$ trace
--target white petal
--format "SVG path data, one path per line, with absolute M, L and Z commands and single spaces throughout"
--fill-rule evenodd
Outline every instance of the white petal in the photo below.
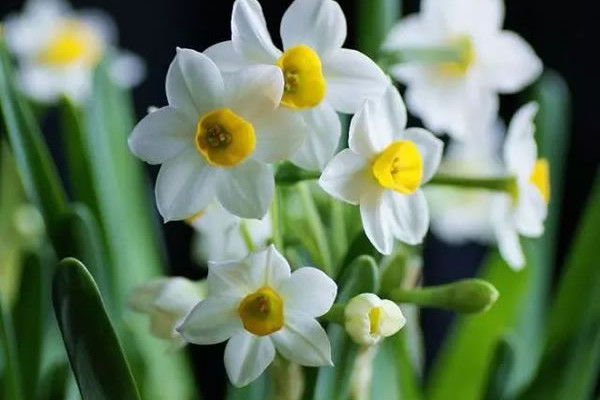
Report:
M 292 162 L 302 168 L 310 170 L 322 170 L 325 166 L 333 157 L 338 147 L 342 129 L 338 115 L 328 102 L 323 102 L 314 108 L 300 112 L 306 124 L 305 128 L 307 133 L 304 142 L 297 152 L 291 158 Z
M 143 81 L 146 76 L 146 65 L 143 59 L 135 54 L 125 51 L 121 51 L 110 64 L 109 69 L 109 73 L 112 80 L 114 82 L 120 87 L 128 89 L 139 85 Z
M 226 103 L 229 108 L 251 122 L 266 115 L 276 109 L 279 105 L 283 93 L 284 83 L 283 75 L 281 71 L 278 67 L 269 65 L 256 65 L 225 75 L 225 83 Z
M 517 207 L 515 211 L 515 223 L 517 231 L 523 236 L 534 237 L 538 237 L 542 235 L 544 231 L 544 223 L 547 213 L 547 205 L 542 195 L 537 187 L 527 181 L 526 183 L 519 185 L 519 197 Z
M 391 210 L 383 198 L 385 191 L 382 189 L 378 191 L 372 191 L 362 194 L 360 201 L 360 210 L 363 227 L 366 235 L 374 246 L 380 253 L 388 255 L 392 252 L 394 245 L 394 233 L 395 225 L 392 221 L 393 217 Z
M 244 261 L 249 265 L 256 270 L 257 281 L 259 285 L 257 289 L 262 286 L 268 286 L 274 288 L 279 287 L 282 283 L 290 278 L 291 274 L 291 270 L 287 261 L 279 251 L 272 245 L 263 250 L 251 253 Z
M 182 220 L 194 214 L 208 205 L 215 195 L 216 183 L 215 169 L 206 163 L 202 155 L 198 153 L 196 149 L 192 148 L 183 152 L 178 156 L 164 163 L 159 172 L 157 179 L 155 192 L 158 209 L 165 221 Z
M 365 55 L 357 51 L 348 49 L 338 49 L 323 60 L 323 71 L 327 84 L 326 98 L 337 111 L 351 114 L 356 113 L 367 99 L 381 96 L 390 85 L 390 81 L 377 64 Z
M 429 181 L 437 171 L 442 159 L 444 145 L 442 141 L 434 136 L 431 132 L 421 128 L 410 128 L 405 130 L 403 135 L 405 140 L 408 140 L 414 142 L 418 148 L 423 161 L 423 175 L 421 183 L 425 183 Z
M 275 356 L 275 348 L 269 336 L 258 337 L 244 331 L 232 337 L 227 344 L 224 356 L 225 367 L 229 378 L 232 384 L 237 387 L 242 387 L 247 385 L 259 377 L 271 363 Z
M 112 44 L 116 43 L 118 36 L 118 28 L 110 14 L 102 10 L 92 9 L 88 9 L 84 10 L 78 10 L 77 19 L 84 23 L 87 28 L 93 29 L 98 36 L 99 36 L 103 43 Z M 67 16 L 64 13 L 63 16 Z
M 160 164 L 178 155 L 187 148 L 194 147 L 193 141 L 195 130 L 195 122 L 190 120 L 186 114 L 172 107 L 164 107 L 145 116 L 135 127 L 128 140 L 130 150 L 139 158 L 151 164 Z
M 431 31 L 421 16 L 416 14 L 403 17 L 399 22 L 394 25 L 388 34 L 381 48 L 386 51 L 393 51 L 397 49 L 404 49 L 412 47 L 431 45 L 434 38 L 432 38 Z
M 384 150 L 392 141 L 401 139 L 407 122 L 407 111 L 400 95 L 396 88 L 390 85 L 383 95 L 377 98 L 371 99 L 365 102 L 361 110 L 352 118 L 349 134 L 349 147 L 355 152 L 369 158 L 375 156 Z
M 254 125 L 256 136 L 256 147 L 252 157 L 267 163 L 272 163 L 285 160 L 294 154 L 301 147 L 306 135 L 307 127 L 301 115 L 297 112 L 284 107 L 279 107 L 258 120 Z
M 385 316 L 382 320 L 379 328 L 382 336 L 388 337 L 394 334 L 400 330 L 406 323 L 406 319 L 403 314 L 399 306 L 395 303 L 389 300 L 384 299 L 381 303 L 381 306 L 384 312 Z
M 308 267 L 304 267 L 297 270 L 292 273 L 290 279 L 283 281 L 277 291 L 281 295 L 285 305 L 285 312 L 291 311 L 293 313 L 305 315 L 309 317 L 315 318 L 325 314 L 332 306 L 337 293 L 337 285 L 332 279 L 323 272 L 315 268 Z
M 231 213 L 242 218 L 262 219 L 267 212 L 272 200 L 274 189 L 274 178 L 270 167 L 258 161 L 249 158 L 248 160 L 239 165 L 232 168 L 220 170 L 217 186 L 217 197 L 222 206 Z
M 209 294 L 216 296 L 226 294 L 237 297 L 240 299 L 255 291 L 263 285 L 264 277 L 264 272 L 261 268 L 255 267 L 244 261 L 226 261 L 222 262 L 208 262 L 209 269 L 207 279 Z
M 332 196 L 355 205 L 359 204 L 361 196 L 365 193 L 373 190 L 377 190 L 377 184 L 371 174 L 368 160 L 356 154 L 351 149 L 345 149 L 336 155 L 332 161 L 327 166 L 323 172 L 319 180 L 319 184 L 323 190 Z
M 535 130 L 534 120 L 538 110 L 538 105 L 534 102 L 530 102 L 519 109 L 515 114 L 510 122 L 504 148 L 504 157 L 508 170 L 522 179 L 529 180 L 532 171 L 537 157 L 537 147 L 534 136 Z
M 272 65 L 279 57 L 281 53 L 273 44 L 267 28 L 262 9 L 258 1 L 254 0 L 236 0 L 233 7 L 231 25 L 233 46 L 240 55 L 250 63 L 267 64 Z
M 280 32 L 284 47 L 286 50 L 294 46 L 303 44 L 308 46 L 315 50 L 319 55 L 324 56 L 340 48 L 343 44 L 346 38 L 347 30 L 346 20 L 343 11 L 337 2 L 330 0 L 295 0 L 286 11 L 281 22 Z
M 169 105 L 184 111 L 192 117 L 197 118 L 206 112 L 221 105 L 223 97 L 223 79 L 216 65 L 206 56 L 193 50 L 178 48 L 176 56 L 169 68 L 166 80 L 166 92 Z
M 213 61 L 222 72 L 227 73 L 234 72 L 245 67 L 249 66 L 249 63 L 244 59 L 242 55 L 235 50 L 232 41 L 223 41 L 207 48 L 203 53 Z
M 427 19 L 428 26 L 434 27 L 438 26 L 443 28 L 447 32 L 451 34 L 462 34 L 467 33 L 475 36 L 491 34 L 501 29 L 504 18 L 504 4 L 502 0 L 454 0 L 450 2 L 443 0 L 423 0 L 421 7 L 422 12 Z
M 516 270 L 522 269 L 525 265 L 525 258 L 520 243 L 519 236 L 514 225 L 511 213 L 511 204 L 512 200 L 509 195 L 500 195 L 495 198 L 492 210 L 492 218 L 499 250 L 502 257 L 510 267 Z
M 485 70 L 488 85 L 502 93 L 514 93 L 521 90 L 539 77 L 543 69 L 543 65 L 533 48 L 514 32 L 504 31 L 495 36 L 482 48 L 480 57 L 482 66 Z
M 273 341 L 279 352 L 286 358 L 301 365 L 310 366 L 334 366 L 331 357 L 331 346 L 327 335 L 325 331 L 315 319 L 293 314 L 286 314 L 284 328 L 272 335 Z
M 417 190 L 416 192 L 410 195 L 404 195 L 391 191 L 386 191 L 383 198 L 392 215 L 386 217 L 392 219 L 395 226 L 393 231 L 395 237 L 404 242 L 411 245 L 415 245 L 421 243 L 427 232 L 429 225 L 429 213 L 426 198 L 421 190 Z
M 220 295 L 222 296 L 208 297 L 200 302 L 190 313 L 178 329 L 187 342 L 204 345 L 214 344 L 222 342 L 228 339 L 243 329 L 240 319 L 237 313 L 237 307 L 240 299 L 232 296 Z

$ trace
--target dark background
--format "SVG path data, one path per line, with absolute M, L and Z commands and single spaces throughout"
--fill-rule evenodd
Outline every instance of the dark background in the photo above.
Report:
M 568 2 L 552 0 L 506 0 L 506 28 L 518 32 L 533 46 L 547 67 L 556 70 L 564 76 L 572 92 L 572 133 L 568 158 L 558 250 L 559 266 L 573 237 L 579 217 L 592 184 L 600 158 L 599 144 L 600 124 L 599 112 L 600 86 L 598 78 L 597 48 L 600 37 L 598 26 L 600 14 L 593 0 L 572 0 Z M 114 17 L 119 28 L 121 46 L 142 56 L 148 64 L 148 76 L 144 83 L 134 91 L 137 112 L 140 117 L 150 105 L 166 105 L 164 85 L 167 69 L 175 53 L 175 46 L 188 47 L 201 51 L 210 45 L 230 38 L 230 14 L 233 0 L 72 0 L 76 8 L 101 8 Z M 473 275 L 484 254 L 484 249 L 474 245 L 449 248 L 430 236 L 425 251 L 425 280 L 428 285 Z M 190 346 L 199 380 L 206 398 L 220 398 L 225 378 L 222 362 L 222 346 Z M 182 223 L 172 223 L 164 226 L 172 273 L 197 278 L 201 274 L 189 258 L 191 230 Z M 421 317 L 426 344 L 427 366 L 435 355 L 452 317 L 450 313 L 426 310 Z M 262 4 L 274 42 L 279 45 L 279 20 L 291 0 L 262 0 Z M 339 0 L 348 20 L 349 34 L 345 47 L 355 47 L 355 2 L 368 0 Z M 506 119 L 525 100 L 522 96 L 504 96 L 502 103 L 502 114 Z M 23 1 L 0 0 L 0 16 L 22 8 Z M 418 11 L 419 0 L 405 1 L 405 13 Z M 56 143 L 50 133 L 49 144 Z

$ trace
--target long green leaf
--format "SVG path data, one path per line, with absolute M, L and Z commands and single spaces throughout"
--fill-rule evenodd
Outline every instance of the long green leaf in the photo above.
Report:
M 14 329 L 11 316 L 5 308 L 2 301 L 0 301 L 0 341 L 4 358 L 4 363 L 3 398 L 17 400 L 26 399 L 23 395 L 23 385 L 18 352 Z
M 108 316 L 98 289 L 87 269 L 77 259 L 67 258 L 59 263 L 53 281 L 52 296 L 54 309 L 73 371 L 77 380 L 80 392 L 84 400 L 91 399 L 140 399 L 139 395 L 130 370 Z
M 356 3 L 358 22 L 357 26 L 358 30 L 357 40 L 359 49 L 372 58 L 376 58 L 379 53 L 380 47 L 387 34 L 393 25 L 399 18 L 402 12 L 402 0 L 357 0 Z

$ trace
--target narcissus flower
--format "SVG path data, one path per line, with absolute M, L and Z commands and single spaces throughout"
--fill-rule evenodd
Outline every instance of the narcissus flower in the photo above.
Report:
M 345 327 L 347 332 L 355 342 L 361 345 L 368 346 L 375 345 L 385 337 L 391 336 L 398 332 L 405 324 L 406 320 L 399 306 L 390 300 L 380 299 L 377 295 L 370 293 L 363 293 L 351 299 L 345 308 Z
M 342 48 L 347 32 L 345 16 L 339 5 L 334 0 L 295 0 L 286 11 L 281 22 L 280 32 L 284 49 L 284 53 L 275 47 L 269 34 L 260 4 L 255 0 L 235 0 L 231 21 L 232 39 L 212 46 L 204 52 L 224 71 L 231 72 L 248 65 L 265 64 L 278 66 L 285 78 L 285 88 L 281 102 L 283 107 L 301 114 L 309 127 L 304 145 L 290 160 L 306 169 L 322 169 L 335 153 L 341 133 L 341 126 L 336 112 L 355 113 L 367 98 L 382 95 L 390 81 L 376 64 L 360 52 Z
M 129 307 L 138 312 L 147 314 L 150 319 L 150 330 L 155 337 L 170 341 L 175 349 L 181 347 L 186 343 L 176 329 L 183 321 L 188 314 L 206 295 L 206 281 L 193 282 L 187 279 L 179 277 L 173 278 L 157 278 L 135 288 L 129 298 Z
M 219 204 L 214 201 L 206 209 L 185 220 L 197 231 L 192 246 L 193 256 L 199 261 L 204 261 L 208 260 L 217 261 L 234 260 L 243 258 L 250 252 L 243 238 L 243 228 L 257 247 L 263 247 L 271 236 L 272 231 L 271 221 L 269 212 L 262 220 L 244 220 L 228 212 Z
M 364 231 L 377 250 L 384 254 L 390 254 L 393 249 L 395 237 L 408 244 L 417 244 L 421 242 L 427 231 L 429 223 L 429 215 L 427 203 L 420 186 L 430 180 L 439 166 L 442 157 L 443 143 L 426 130 L 418 128 L 406 128 L 407 116 L 405 107 L 397 90 L 391 86 L 380 98 L 367 101 L 361 111 L 355 115 L 350 125 L 349 140 L 349 149 L 343 150 L 328 164 L 319 181 L 322 188 L 331 195 L 352 204 L 359 204 Z
M 534 136 L 535 130 L 534 120 L 539 106 L 533 102 L 527 104 L 517 111 L 510 123 L 504 149 L 504 160 L 509 174 L 515 178 L 515 182 L 510 194 L 499 195 L 495 202 L 492 216 L 494 221 L 496 235 L 500 252 L 509 265 L 515 269 L 521 268 L 526 264 L 518 236 L 537 237 L 542 236 L 550 197 L 550 169 L 547 160 L 537 158 L 537 147 Z
M 244 386 L 259 377 L 275 357 L 276 349 L 284 357 L 301 365 L 312 366 L 332 365 L 330 344 L 326 333 L 316 319 L 330 309 L 336 296 L 337 288 L 335 282 L 318 269 L 307 267 L 301 268 L 291 273 L 289 264 L 274 247 L 253 253 L 243 260 L 209 264 L 208 283 L 209 296 L 195 307 L 178 330 L 188 342 L 199 344 L 214 344 L 228 340 L 224 357 L 227 374 L 235 386 Z
M 116 52 L 110 48 L 116 44 L 116 28 L 110 17 L 99 11 L 90 11 L 74 12 L 67 3 L 60 0 L 28 0 L 22 14 L 9 16 L 5 21 L 4 32 L 8 48 L 16 55 L 19 62 L 19 77 L 22 89 L 30 97 L 41 102 L 54 102 L 63 94 L 76 101 L 84 99 L 91 87 L 93 70 L 110 50 L 113 54 L 113 60 L 110 66 L 111 78 L 118 84 L 125 87 L 137 85 L 142 79 L 145 73 L 144 63 L 136 56 L 127 52 Z
M 534 81 L 542 72 L 542 64 L 532 48 L 514 32 L 501 30 L 504 17 L 504 5 L 502 0 L 422 0 L 421 13 L 403 18 L 390 32 L 383 46 L 385 51 L 416 48 L 436 48 L 453 45 L 460 49 L 460 60 L 440 63 L 418 61 L 395 65 L 390 69 L 390 75 L 407 86 L 406 98 L 409 109 L 423 119 L 426 126 L 436 132 L 445 132 L 459 140 L 475 133 L 470 131 L 474 120 L 481 119 L 493 121 L 498 111 L 498 93 L 515 93 Z
M 456 244 L 462 244 L 471 241 L 482 243 L 489 243 L 494 241 L 494 231 L 490 215 L 496 192 L 481 190 L 471 190 L 462 188 L 435 186 L 429 186 L 424 190 L 431 209 L 431 227 L 433 232 L 447 243 Z M 442 162 L 438 171 L 443 174 L 477 178 L 487 178 L 500 175 L 504 172 L 501 157 L 501 146 L 504 133 L 503 125 L 499 122 L 484 130 L 486 133 L 466 142 L 459 142 L 453 141 L 448 145 Z
M 138 157 L 151 164 L 162 164 L 156 183 L 156 196 L 158 208 L 165 221 L 184 219 L 205 208 L 216 196 L 221 205 L 230 212 L 241 217 L 260 219 L 266 214 L 273 195 L 274 179 L 271 167 L 265 164 L 285 159 L 297 150 L 304 137 L 303 124 L 298 115 L 277 107 L 282 96 L 284 83 L 279 69 L 274 66 L 255 66 L 223 76 L 214 63 L 203 54 L 187 49 L 179 49 L 167 73 L 166 89 L 169 105 L 150 113 L 136 125 L 129 139 L 130 150 Z

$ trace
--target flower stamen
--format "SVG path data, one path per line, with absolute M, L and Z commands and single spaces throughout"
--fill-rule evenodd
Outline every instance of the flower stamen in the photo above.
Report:
M 421 182 L 423 173 L 423 160 L 416 145 L 412 142 L 402 140 L 393 142 L 381 153 L 377 156 L 372 165 L 372 173 L 380 185 L 386 188 L 391 189 L 403 194 L 410 194 L 415 192 L 418 188 Z
M 238 308 L 238 312 L 243 324 L 244 328 L 249 332 L 259 336 L 265 336 L 277 331 L 283 327 L 284 316 L 283 315 L 283 301 L 279 294 L 269 287 L 264 287 L 248 295 L 242 300 Z
M 282 69 L 285 81 L 284 92 L 281 102 L 284 106 L 297 109 L 316 107 L 325 98 L 326 82 L 322 72 L 322 66 L 319 57 L 315 51 L 306 45 L 299 45 L 288 49 L 275 64 Z

